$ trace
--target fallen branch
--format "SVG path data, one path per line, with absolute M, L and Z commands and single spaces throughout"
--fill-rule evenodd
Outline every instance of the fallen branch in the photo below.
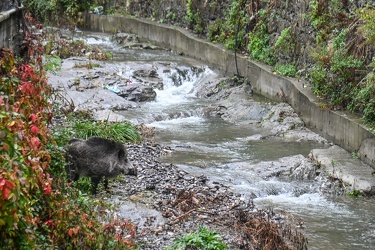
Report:
M 195 209 L 192 209 L 187 212 L 181 215 L 174 219 L 174 221 L 180 220 L 182 218 L 192 213 L 193 212 L 205 213 L 208 214 L 215 215 L 215 213 L 206 211 L 199 210 Z

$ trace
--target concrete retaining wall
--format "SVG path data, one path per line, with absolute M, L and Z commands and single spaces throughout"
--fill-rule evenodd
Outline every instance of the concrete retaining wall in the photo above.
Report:
M 307 127 L 350 152 L 358 152 L 362 160 L 375 168 L 375 136 L 362 124 L 360 120 L 351 114 L 346 114 L 329 110 L 324 107 L 308 88 L 304 88 L 303 82 L 295 79 L 283 77 L 273 74 L 269 66 L 251 61 L 242 56 L 237 56 L 238 68 L 239 74 L 249 78 L 255 92 L 276 101 L 282 101 L 287 102 L 291 105 L 304 121 Z M 236 73 L 234 54 L 223 47 L 198 38 L 194 35 L 181 28 L 159 24 L 151 21 L 121 16 L 106 16 L 90 14 L 86 14 L 84 18 L 85 22 L 82 28 L 94 31 L 113 33 L 118 32 L 135 33 L 141 38 L 149 40 L 159 45 L 167 47 L 183 53 L 189 56 L 200 60 L 215 68 L 219 69 L 227 75 L 232 75 Z
M 14 8 L 7 11 L 1 12 L 0 13 L 0 49 L 3 48 L 9 48 L 14 51 L 16 52 L 18 50 L 19 46 L 19 40 L 20 30 L 21 24 L 22 12 L 21 8 Z

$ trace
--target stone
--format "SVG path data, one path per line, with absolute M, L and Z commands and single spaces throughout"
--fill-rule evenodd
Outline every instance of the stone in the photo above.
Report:
M 352 155 L 348 152 L 340 147 L 335 145 L 327 149 L 313 149 L 311 152 L 312 158 L 326 171 L 328 175 L 341 180 L 345 183 L 350 185 L 351 189 L 359 191 L 365 194 L 371 195 L 375 194 L 375 179 L 373 175 L 374 169 L 360 160 L 352 157 Z
M 156 96 L 156 92 L 154 91 L 152 87 L 141 85 L 143 84 L 132 84 L 122 88 L 120 93 L 118 95 L 122 97 L 129 101 L 140 102 L 152 101 L 155 100 Z

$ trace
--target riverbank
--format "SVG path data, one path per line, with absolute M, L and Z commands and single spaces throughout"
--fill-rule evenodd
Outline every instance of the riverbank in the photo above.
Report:
M 137 241 L 142 249 L 162 249 L 172 245 L 173 240 L 185 234 L 197 231 L 200 226 L 204 226 L 219 233 L 230 249 L 249 249 L 257 246 L 263 249 L 302 249 L 308 243 L 303 234 L 303 222 L 296 219 L 290 214 L 276 214 L 269 210 L 264 210 L 256 208 L 251 200 L 246 200 L 240 195 L 236 194 L 228 187 L 222 184 L 208 179 L 204 175 L 197 176 L 191 175 L 172 164 L 160 163 L 159 156 L 172 153 L 171 148 L 150 142 L 144 142 L 140 144 L 128 144 L 129 157 L 138 169 L 138 177 L 124 176 L 125 183 L 111 183 L 112 195 L 102 194 L 108 201 L 117 203 L 119 217 L 130 219 L 137 225 Z
M 304 122 L 307 127 L 351 153 L 353 152 L 363 161 L 371 166 L 375 166 L 375 143 L 374 134 L 366 127 L 361 122 L 358 118 L 343 112 L 331 110 L 327 108 L 314 96 L 312 92 L 302 80 L 284 77 L 276 75 L 272 72 L 270 67 L 256 62 L 251 61 L 246 57 L 237 54 L 237 64 L 234 60 L 235 55 L 231 52 L 219 45 L 210 43 L 197 37 L 185 30 L 180 28 L 156 23 L 146 20 L 122 16 L 110 16 L 90 14 L 85 14 L 84 28 L 92 31 L 107 32 L 124 32 L 137 34 L 140 39 L 145 39 L 162 46 L 174 49 L 179 52 L 207 63 L 207 64 L 219 69 L 227 75 L 232 75 L 237 73 L 249 79 L 252 85 L 253 91 L 273 100 L 285 102 L 289 103 Z

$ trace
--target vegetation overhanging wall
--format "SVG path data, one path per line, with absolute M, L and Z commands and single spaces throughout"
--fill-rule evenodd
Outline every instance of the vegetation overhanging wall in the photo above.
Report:
M 375 167 L 375 137 L 373 133 L 366 128 L 358 118 L 341 112 L 333 111 L 323 107 L 319 100 L 313 95 L 310 89 L 304 87 L 304 82 L 295 79 L 283 77 L 273 74 L 270 67 L 250 60 L 245 57 L 237 55 L 238 69 L 239 75 L 249 78 L 254 91 L 266 97 L 276 101 L 284 101 L 291 105 L 304 121 L 307 127 L 350 152 L 356 152 L 365 163 Z M 221 70 L 228 75 L 234 75 L 238 71 L 235 67 L 234 53 L 217 44 L 214 44 L 198 38 L 187 31 L 177 27 L 160 24 L 146 20 L 136 18 L 121 16 L 110 16 L 90 14 L 85 14 L 83 28 L 87 30 L 111 33 L 118 32 L 123 32 L 137 34 L 140 38 L 149 40 L 159 45 L 171 48 L 191 57 L 198 59 L 217 69 Z

